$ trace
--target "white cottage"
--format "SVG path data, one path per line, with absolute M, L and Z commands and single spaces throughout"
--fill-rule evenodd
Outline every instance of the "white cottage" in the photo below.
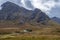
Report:
M 31 32 L 33 31 L 29 29 L 25 29 L 24 32 Z

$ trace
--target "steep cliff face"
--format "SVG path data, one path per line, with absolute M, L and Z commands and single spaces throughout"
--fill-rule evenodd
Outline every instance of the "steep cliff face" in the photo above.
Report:
M 20 7 L 10 2 L 7 2 L 1 5 L 2 6 L 2 10 L 0 10 L 0 18 L 1 20 L 10 19 L 14 19 L 15 17 L 14 18 L 15 14 L 15 13 L 19 12 L 20 8 L 19 10 Z M 13 16 L 13 14 L 14 14 L 14 15 Z
M 42 22 L 43 23 L 48 22 L 50 19 L 46 14 L 39 9 L 35 8 L 37 9 L 32 10 L 28 10 L 15 4 L 10 2 L 7 2 L 1 5 L 2 6 L 2 10 L 0 10 L 0 20 L 19 20 L 19 22 L 25 23 L 23 22 L 28 22 L 32 21 L 33 23 L 33 21 L 38 23 Z

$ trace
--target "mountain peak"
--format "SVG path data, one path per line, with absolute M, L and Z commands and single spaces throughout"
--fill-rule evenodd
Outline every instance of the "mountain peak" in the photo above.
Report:
M 19 6 L 11 2 L 8 1 L 6 2 L 1 5 L 2 7 L 2 11 L 8 12 L 12 11 L 16 12 L 20 10 L 19 8 L 21 8 Z
M 11 4 L 15 4 L 9 1 L 8 1 L 4 3 L 0 6 L 3 6 L 7 4 L 7 5 Z

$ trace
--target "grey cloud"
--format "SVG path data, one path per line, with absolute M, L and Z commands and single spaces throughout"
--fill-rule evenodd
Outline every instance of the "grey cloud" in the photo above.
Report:
M 24 0 L 25 4 L 26 7 L 31 9 L 35 9 L 34 8 L 30 0 Z

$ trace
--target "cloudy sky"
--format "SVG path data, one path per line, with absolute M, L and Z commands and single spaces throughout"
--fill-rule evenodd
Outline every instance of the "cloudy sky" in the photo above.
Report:
M 1 5 L 2 4 L 6 2 L 6 1 L 10 1 L 14 3 L 20 5 L 18 6 L 22 6 L 26 8 L 31 10 L 32 9 L 38 8 L 42 10 L 44 12 L 51 17 L 57 16 L 55 17 L 60 17 L 60 0 L 0 0 L 0 10 L 2 8 Z

